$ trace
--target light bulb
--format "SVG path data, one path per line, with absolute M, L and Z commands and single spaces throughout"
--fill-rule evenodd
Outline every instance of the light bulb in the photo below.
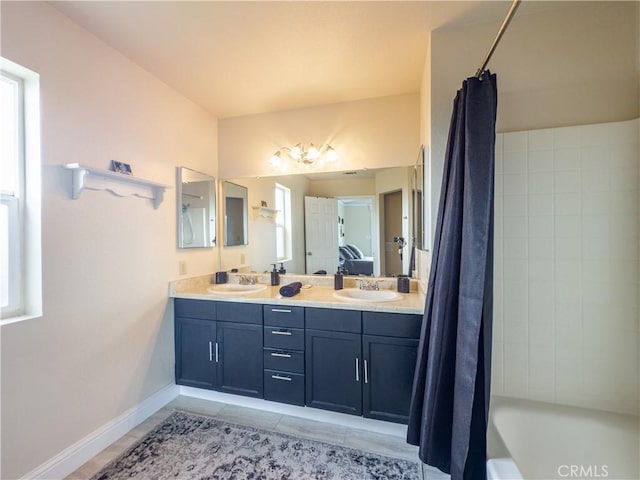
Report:
M 307 158 L 311 160 L 314 160 L 318 158 L 319 156 L 319 151 L 311 142 L 309 149 L 307 153 Z
M 299 144 L 292 147 L 290 152 L 292 157 L 297 160 L 300 160 L 302 154 L 302 150 Z
M 326 157 L 329 162 L 333 162 L 337 160 L 338 160 L 339 156 L 337 152 L 332 148 L 334 147 L 329 146 L 327 150 Z
M 279 166 L 281 162 L 281 156 L 280 151 L 278 151 L 272 155 L 269 161 L 269 164 L 273 166 Z

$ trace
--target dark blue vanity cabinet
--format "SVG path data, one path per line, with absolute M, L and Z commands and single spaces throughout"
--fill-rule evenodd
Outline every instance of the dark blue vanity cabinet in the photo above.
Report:
M 263 398 L 263 362 L 262 309 L 260 305 L 195 300 L 175 299 L 175 308 L 176 384 L 218 390 L 223 392 Z
M 227 393 L 231 393 L 260 398 L 263 398 L 263 382 L 262 378 L 263 364 L 262 351 L 263 347 L 262 328 L 262 305 L 225 302 L 218 302 L 217 311 L 217 334 L 219 349 L 217 375 L 217 390 Z
M 417 353 L 422 317 L 421 315 L 399 314 L 391 314 L 376 312 L 363 312 L 363 333 L 362 337 L 363 359 L 363 416 L 398 423 L 407 424 L 414 371 L 417 359 Z
M 263 305 L 264 325 L 264 399 L 269 400 L 303 406 L 305 405 L 305 369 L 304 362 L 305 346 L 304 341 L 305 311 L 304 307 L 298 307 Z
M 272 401 L 317 408 L 399 423 L 407 423 L 422 315 L 362 311 L 198 300 L 175 299 L 176 383 L 183 385 L 266 399 Z
M 176 299 L 174 304 L 175 320 L 175 330 L 176 384 L 200 388 L 211 389 L 216 388 L 216 377 L 217 365 L 215 361 L 216 331 L 216 303 L 207 301 Z
M 362 415 L 362 385 L 361 311 L 306 308 L 306 331 L 305 335 L 306 351 L 306 406 L 357 415 Z
M 214 350 L 216 342 L 216 323 L 211 321 L 175 316 L 175 344 L 176 366 L 176 384 L 200 388 L 211 389 L 216 388 L 216 364 L 214 360 Z

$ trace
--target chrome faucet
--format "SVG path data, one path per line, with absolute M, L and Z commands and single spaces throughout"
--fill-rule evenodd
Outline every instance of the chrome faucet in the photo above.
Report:
M 244 285 L 255 285 L 255 277 L 250 275 L 241 275 L 240 277 L 239 284 Z
M 359 289 L 362 290 L 373 290 L 378 291 L 379 289 L 379 285 L 378 281 L 371 281 L 360 279 L 356 279 L 359 283 Z

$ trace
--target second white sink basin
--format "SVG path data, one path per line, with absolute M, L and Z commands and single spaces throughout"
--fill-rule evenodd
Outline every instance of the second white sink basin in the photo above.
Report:
M 246 285 L 240 284 L 229 283 L 227 284 L 220 284 L 209 287 L 207 290 L 209 293 L 220 294 L 235 295 L 242 294 L 248 294 L 264 290 L 268 287 L 263 284 Z
M 340 300 L 351 302 L 374 303 L 394 301 L 402 299 L 402 295 L 397 292 L 390 290 L 362 290 L 354 288 L 349 288 L 347 289 L 339 290 L 333 293 L 334 297 Z

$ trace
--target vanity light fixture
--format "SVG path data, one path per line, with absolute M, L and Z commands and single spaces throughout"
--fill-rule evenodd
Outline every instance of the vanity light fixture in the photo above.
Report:
M 308 148 L 299 143 L 291 147 L 282 147 L 275 152 L 268 162 L 273 166 L 281 166 L 284 160 L 282 156 L 282 152 L 287 152 L 289 158 L 299 165 L 313 165 L 319 162 L 323 159 L 328 162 L 334 162 L 340 157 L 331 145 L 325 144 L 318 148 L 311 142 Z

